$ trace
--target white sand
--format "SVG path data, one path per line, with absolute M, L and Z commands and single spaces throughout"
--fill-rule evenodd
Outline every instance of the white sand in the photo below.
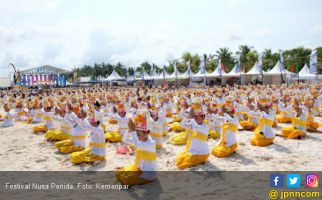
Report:
M 306 138 L 299 140 L 284 139 L 280 137 L 276 137 L 274 145 L 266 147 L 253 147 L 249 142 L 253 133 L 246 131 L 238 131 L 237 135 L 239 143 L 237 153 L 227 158 L 217 158 L 211 154 L 206 164 L 189 169 L 189 170 L 224 171 L 222 170 L 233 171 L 284 171 L 288 170 L 311 171 L 317 171 L 322 169 L 322 133 L 308 133 Z M 124 144 L 107 144 L 106 153 L 107 156 L 106 161 L 94 166 L 89 164 L 79 165 L 73 165 L 68 159 L 68 155 L 60 154 L 53 145 L 54 143 L 46 141 L 43 135 L 34 135 L 31 130 L 33 125 L 26 125 L 18 121 L 14 127 L 4 128 L 0 128 L 0 170 L 5 171 L 67 171 L 94 170 L 107 171 L 112 170 L 116 167 L 133 162 L 135 156 L 127 155 L 116 155 L 116 146 Z M 178 170 L 175 164 L 175 159 L 179 152 L 183 150 L 186 146 L 175 146 L 171 144 L 164 144 L 164 148 L 158 151 L 157 162 L 158 170 L 163 171 L 171 171 Z M 215 140 L 211 139 L 208 142 L 211 148 L 217 143 L 219 139 Z M 286 126 L 279 124 L 279 127 L 275 129 L 275 133 L 280 133 L 281 126 Z M 316 118 L 315 121 L 321 122 L 321 118 Z M 171 136 L 176 133 L 170 133 Z M 167 135 L 166 139 L 170 138 Z

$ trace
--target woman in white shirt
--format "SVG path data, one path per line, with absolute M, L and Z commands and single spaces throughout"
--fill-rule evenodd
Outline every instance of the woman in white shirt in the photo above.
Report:
M 209 156 L 209 147 L 207 142 L 208 138 L 209 129 L 208 125 L 204 124 L 205 115 L 201 106 L 201 102 L 195 101 L 192 105 L 192 107 L 188 118 L 186 118 L 181 122 L 184 127 L 187 128 L 190 133 L 186 146 L 186 149 L 177 156 L 176 160 L 176 164 L 179 169 L 183 169 L 195 166 L 206 162 Z
M 268 97 L 266 97 L 258 100 L 258 107 L 262 114 L 259 120 L 259 124 L 255 131 L 254 130 L 254 135 L 251 139 L 250 143 L 255 146 L 262 146 L 260 147 L 268 146 L 272 144 L 275 138 L 275 135 L 272 128 L 274 119 L 275 117 L 275 110 L 272 109 L 272 103 Z
M 136 147 L 135 160 L 133 164 L 122 167 L 116 167 L 116 177 L 122 184 L 127 185 L 138 185 L 148 183 L 152 181 L 156 178 L 156 173 L 157 169 L 156 164 L 156 142 L 149 136 L 149 132 L 147 128 L 147 121 L 146 117 L 142 114 L 138 114 L 138 115 L 135 119 L 135 125 L 131 118 L 128 123 L 129 131 L 124 135 L 123 140 L 126 143 L 134 145 Z

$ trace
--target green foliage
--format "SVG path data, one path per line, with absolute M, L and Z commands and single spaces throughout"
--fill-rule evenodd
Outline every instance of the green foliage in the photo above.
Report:
M 237 61 L 234 58 L 233 54 L 228 48 L 224 47 L 225 48 L 220 48 L 213 54 L 204 54 L 200 56 L 197 54 L 193 54 L 190 52 L 184 52 L 180 59 L 170 60 L 167 66 L 157 66 L 156 64 L 146 61 L 142 63 L 135 69 L 132 67 L 127 67 L 120 63 L 114 64 L 105 63 L 90 65 L 85 65 L 82 67 L 73 69 L 73 72 L 77 71 L 79 77 L 91 76 L 92 80 L 96 80 L 99 76 L 104 77 L 108 77 L 114 70 L 119 73 L 119 75 L 124 77 L 133 76 L 135 72 L 140 73 L 145 72 L 150 75 L 154 69 L 158 73 L 162 73 L 164 68 L 169 74 L 174 73 L 174 63 L 176 63 L 178 71 L 182 73 L 186 71 L 188 67 L 187 63 L 190 61 L 190 66 L 193 73 L 198 73 L 201 61 L 204 60 L 206 69 L 210 74 L 217 67 L 219 58 L 224 65 L 226 72 L 229 72 Z M 299 66 L 299 71 L 305 64 L 309 64 L 310 55 L 312 50 L 302 47 L 300 47 L 283 51 L 284 61 L 286 69 L 290 69 L 293 64 Z M 259 54 L 253 47 L 245 45 L 240 45 L 238 50 L 234 55 L 240 55 L 241 65 L 243 71 L 246 72 L 250 70 L 258 59 Z M 262 55 L 263 69 L 266 71 L 272 69 L 280 57 L 280 51 L 274 52 L 270 49 L 265 49 Z M 322 68 L 322 47 L 317 47 L 318 61 L 318 67 Z M 67 75 L 68 80 L 72 78 L 72 73 Z

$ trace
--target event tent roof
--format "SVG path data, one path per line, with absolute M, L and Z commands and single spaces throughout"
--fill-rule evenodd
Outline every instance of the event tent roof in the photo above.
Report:
M 250 70 L 246 73 L 244 74 L 249 75 L 261 75 L 261 73 L 258 66 L 258 65 L 257 61 L 252 68 L 251 70 Z
M 113 72 L 106 78 L 100 80 L 103 81 L 113 81 L 122 80 L 126 80 L 126 79 L 125 77 L 121 77 L 114 69 Z

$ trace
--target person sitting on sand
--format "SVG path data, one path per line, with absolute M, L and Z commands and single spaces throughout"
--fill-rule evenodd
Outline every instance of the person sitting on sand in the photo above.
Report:
M 55 129 L 55 126 L 53 121 L 54 119 L 54 114 L 55 113 L 51 112 L 52 106 L 47 102 L 46 101 L 43 105 L 44 108 L 43 109 L 42 116 L 43 120 L 43 124 L 39 125 L 37 125 L 33 126 L 32 131 L 35 134 L 41 133 L 45 133 L 49 130 L 51 130 Z
M 127 185 L 136 185 L 145 184 L 150 182 L 156 179 L 156 173 L 157 169 L 156 160 L 156 143 L 149 135 L 149 131 L 147 128 L 147 120 L 145 116 L 141 113 L 134 119 L 135 123 L 130 118 L 128 125 L 130 130 L 123 136 L 123 142 L 133 145 L 137 148 L 135 154 L 135 162 L 131 165 L 127 165 L 123 167 L 116 167 L 116 177 L 122 184 Z
M 295 111 L 292 118 L 292 126 L 288 127 L 284 127 L 282 130 L 282 136 L 289 139 L 299 139 L 306 136 L 306 124 L 308 116 L 308 109 L 304 106 L 299 104 L 295 97 L 294 101 L 294 105 L 293 106 Z
M 14 126 L 14 121 L 15 115 L 10 112 L 11 110 L 11 109 L 8 103 L 4 103 L 3 107 L 5 114 L 3 119 L 0 120 L 3 121 L 1 125 L 1 127 L 7 127 Z
M 177 156 L 176 160 L 176 164 L 179 169 L 183 169 L 192 167 L 199 164 L 206 162 L 209 156 L 209 147 L 207 141 L 208 140 L 209 126 L 204 123 L 205 115 L 200 100 L 194 99 L 190 111 L 189 116 L 181 122 L 183 127 L 187 128 L 190 133 L 188 137 L 188 140 L 186 145 L 186 149 Z
M 207 113 L 205 117 L 205 118 L 208 122 L 209 128 L 209 132 L 208 137 L 211 138 L 215 139 L 220 138 L 222 124 L 224 123 L 225 119 L 225 118 L 219 115 L 218 116 L 218 111 L 217 104 L 215 103 L 213 103 L 208 106 Z
M 253 137 L 251 139 L 250 143 L 255 146 L 262 146 L 260 147 L 271 145 L 275 139 L 275 135 L 272 128 L 274 117 L 275 119 L 275 110 L 272 109 L 272 104 L 271 99 L 267 96 L 263 94 L 259 97 L 258 105 L 259 111 L 260 109 L 262 115 L 259 120 L 259 124 L 257 128 L 255 129 Z
M 18 121 L 22 122 L 26 120 L 27 119 L 26 117 L 26 113 L 23 107 L 23 102 L 21 101 L 17 101 L 16 104 L 15 112 L 16 114 L 15 120 Z
M 59 121 L 60 123 L 60 129 L 56 129 L 48 130 L 45 135 L 45 137 L 47 140 L 54 141 L 60 141 L 65 140 L 72 139 L 72 128 L 74 124 L 74 122 L 69 116 L 66 111 L 65 105 L 63 104 L 59 104 L 58 107 L 55 107 L 55 119 Z M 68 104 L 68 107 L 70 107 L 70 104 Z M 68 108 L 71 109 L 73 108 Z
M 149 134 L 151 138 L 155 141 L 156 141 L 156 149 L 160 149 L 162 148 L 163 138 L 164 127 L 163 125 L 166 121 L 165 115 L 161 110 L 159 114 L 159 108 L 158 108 L 153 104 L 151 105 L 150 106 L 149 111 L 147 114 L 147 121 L 148 129 L 150 132 Z
M 122 140 L 123 135 L 128 131 L 128 122 L 129 118 L 126 115 L 126 111 L 123 103 L 119 103 L 117 107 L 117 110 L 114 106 L 113 109 L 113 113 L 109 114 L 108 117 L 112 119 L 117 121 L 118 130 L 115 132 L 110 131 L 105 133 L 105 139 L 109 141 L 110 142 L 121 142 Z
M 314 105 L 315 104 L 314 100 L 312 96 L 308 94 L 308 95 L 305 96 L 305 100 L 304 104 L 308 110 L 309 112 L 309 113 L 306 124 L 307 130 L 312 132 L 316 132 L 319 126 L 319 124 L 318 123 L 314 121 L 314 117 L 316 112 L 314 112 Z
M 89 139 L 89 147 L 82 151 L 74 152 L 70 154 L 70 159 L 73 164 L 90 163 L 99 162 L 105 160 L 106 152 L 106 146 L 104 134 L 104 131 L 101 125 L 100 126 L 100 121 L 96 121 L 92 119 L 91 121 L 90 119 L 89 125 L 84 124 L 84 127 L 90 131 L 91 132 L 88 137 Z
M 212 154 L 216 156 L 217 157 L 227 157 L 234 153 L 237 149 L 238 145 L 237 142 L 236 133 L 238 129 L 239 118 L 234 117 L 235 110 L 233 104 L 228 101 L 222 107 L 222 112 L 226 120 L 223 124 L 222 127 L 222 131 L 220 140 L 218 145 L 213 147 L 212 152 Z
M 65 140 L 59 141 L 55 143 L 55 146 L 61 153 L 66 154 L 81 151 L 85 149 L 86 145 L 87 131 L 87 127 L 90 125 L 87 119 L 87 113 L 84 109 L 80 109 L 79 114 L 77 117 L 75 112 L 71 109 L 74 109 L 70 106 L 69 105 L 69 110 L 67 113 L 71 119 L 75 122 L 75 124 L 72 129 L 72 139 Z

